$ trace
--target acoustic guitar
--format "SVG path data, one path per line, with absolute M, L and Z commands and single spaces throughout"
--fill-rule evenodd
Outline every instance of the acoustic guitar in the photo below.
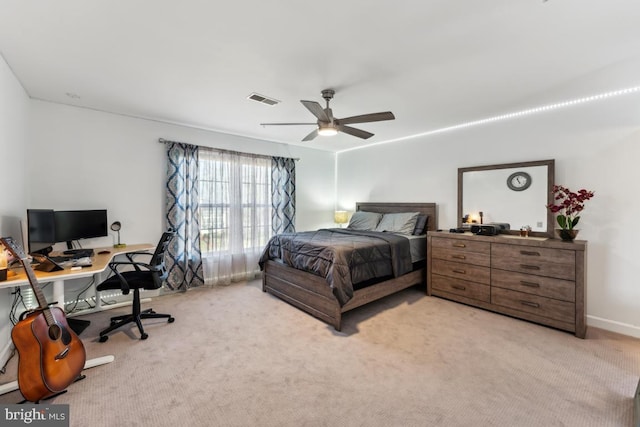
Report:
M 69 385 L 79 378 L 86 361 L 86 353 L 83 343 L 68 325 L 64 312 L 58 307 L 49 307 L 44 296 L 29 262 L 20 245 L 15 242 L 11 237 L 0 238 L 0 241 L 11 254 L 20 261 L 23 266 L 38 303 L 39 308 L 23 313 L 20 320 L 12 329 L 11 336 L 19 355 L 18 366 L 18 386 L 25 399 L 29 401 L 36 402 L 64 391 Z

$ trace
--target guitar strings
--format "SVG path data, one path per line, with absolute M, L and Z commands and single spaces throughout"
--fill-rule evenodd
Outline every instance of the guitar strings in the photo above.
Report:
M 29 307 L 28 308 L 27 304 L 33 305 L 33 292 L 29 289 L 29 295 L 26 300 L 22 292 L 20 287 L 15 287 L 13 292 L 10 294 L 15 295 L 11 305 L 9 314 L 10 320 L 14 326 L 20 320 L 20 316 L 24 313 L 33 309 L 37 308 L 37 306 Z M 41 285 L 41 289 L 43 289 L 52 282 L 48 282 Z M 20 306 L 23 308 L 18 315 L 18 310 Z

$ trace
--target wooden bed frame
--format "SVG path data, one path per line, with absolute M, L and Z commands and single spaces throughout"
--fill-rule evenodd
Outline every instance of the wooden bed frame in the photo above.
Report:
M 341 330 L 342 313 L 397 292 L 417 284 L 424 284 L 426 293 L 426 267 L 411 272 L 402 276 L 376 284 L 354 291 L 354 297 L 341 307 L 325 279 L 318 275 L 295 269 L 277 261 L 268 261 L 264 264 L 263 279 L 263 291 L 268 292 L 333 326 L 337 331 Z M 427 230 L 432 231 L 437 229 L 437 212 L 435 203 L 356 203 L 356 210 L 382 213 L 405 212 L 418 212 L 429 215 Z

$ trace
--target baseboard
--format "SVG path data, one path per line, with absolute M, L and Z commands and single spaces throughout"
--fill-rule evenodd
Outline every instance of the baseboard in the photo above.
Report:
M 587 326 L 591 326 L 625 335 L 637 338 L 640 338 L 640 327 L 633 325 L 593 316 L 587 315 Z

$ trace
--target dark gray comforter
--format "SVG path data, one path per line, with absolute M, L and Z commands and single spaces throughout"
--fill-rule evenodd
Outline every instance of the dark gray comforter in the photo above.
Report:
M 324 277 L 342 306 L 353 297 L 353 286 L 371 279 L 394 276 L 398 277 L 411 271 L 412 267 L 409 242 L 407 238 L 391 233 L 342 229 L 337 228 L 295 233 L 285 233 L 271 237 L 259 261 L 261 270 L 266 261 L 278 259 L 291 267 Z

